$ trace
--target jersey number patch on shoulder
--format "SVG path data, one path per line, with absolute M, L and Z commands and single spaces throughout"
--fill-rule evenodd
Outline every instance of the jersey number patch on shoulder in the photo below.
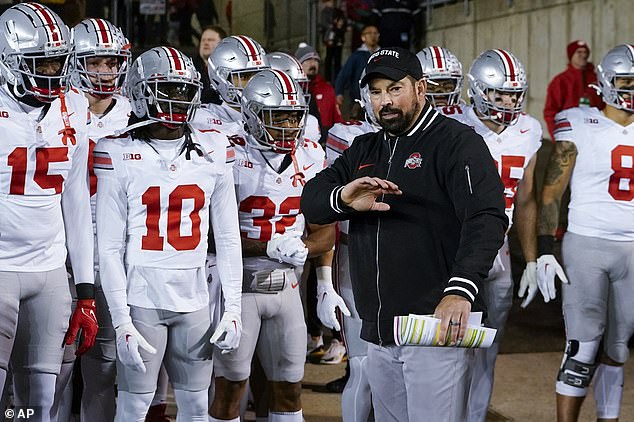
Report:
M 270 241 L 274 230 L 279 234 L 283 234 L 287 227 L 291 227 L 295 223 L 297 214 L 299 214 L 300 206 L 300 197 L 289 197 L 282 201 L 278 208 L 276 204 L 268 197 L 262 196 L 251 196 L 240 202 L 239 211 L 252 214 L 258 214 L 253 216 L 253 226 L 260 228 L 260 236 L 256 240 L 263 241 Z M 270 220 L 276 215 L 284 215 L 281 219 L 273 224 Z M 253 211 L 260 211 L 256 213 Z
M 43 147 L 36 149 L 35 171 L 33 177 L 34 182 L 43 189 L 54 189 L 56 194 L 61 193 L 64 181 L 64 177 L 59 174 L 48 174 L 49 164 L 53 162 L 63 162 L 68 161 L 68 147 Z M 28 151 L 26 147 L 16 147 L 8 157 L 8 164 L 12 169 L 10 188 L 9 194 L 20 195 L 24 195 L 25 191 L 28 160 Z
M 167 242 L 176 250 L 181 251 L 194 250 L 200 244 L 201 236 L 200 226 L 201 220 L 199 213 L 205 203 L 205 193 L 198 185 L 190 184 L 177 186 L 169 195 L 168 200 L 167 223 Z M 161 190 L 159 186 L 153 186 L 148 188 L 142 196 L 142 203 L 147 207 L 146 222 L 147 234 L 142 237 L 142 250 L 162 251 L 164 247 L 164 237 L 160 235 L 159 223 L 161 217 Z M 191 221 L 191 235 L 181 236 L 181 225 L 183 200 L 194 200 L 193 210 L 188 214 Z
M 609 179 L 609 184 L 608 191 L 615 200 L 626 201 L 631 201 L 634 197 L 634 146 L 619 145 L 612 150 L 611 155 L 611 165 L 613 172 Z

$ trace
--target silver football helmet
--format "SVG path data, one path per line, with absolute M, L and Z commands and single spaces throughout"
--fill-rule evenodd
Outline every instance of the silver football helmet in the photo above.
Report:
M 296 58 L 286 53 L 280 52 L 274 52 L 266 54 L 268 60 L 271 68 L 276 70 L 280 70 L 286 73 L 299 83 L 303 91 L 306 98 L 306 102 L 309 103 L 310 99 L 310 94 L 308 90 L 309 83 L 309 79 L 304 71 L 302 66 Z
M 496 49 L 485 51 L 478 56 L 473 63 L 467 75 L 469 82 L 468 95 L 476 110 L 483 118 L 491 120 L 503 126 L 509 126 L 515 124 L 524 109 L 527 96 L 528 83 L 524 66 L 515 56 L 506 50 Z M 511 106 L 496 105 L 496 99 L 508 94 L 515 95 L 515 101 Z
M 421 64 L 424 75 L 427 80 L 437 84 L 434 86 L 428 86 L 426 97 L 433 107 L 452 105 L 459 104 L 464 79 L 461 62 L 458 59 L 451 51 L 445 48 L 436 46 L 428 46 L 416 54 Z
M 610 50 L 603 58 L 597 68 L 597 77 L 600 91 L 605 103 L 619 109 L 634 112 L 634 90 L 631 83 L 622 89 L 617 88 L 615 84 L 617 78 L 630 78 L 634 79 L 634 45 L 622 44 Z
M 91 18 L 82 21 L 72 29 L 73 51 L 73 68 L 71 79 L 73 85 L 91 94 L 107 96 L 120 91 L 129 67 L 131 58 L 130 43 L 121 30 L 105 19 L 97 19 Z M 103 72 L 99 70 L 88 70 L 90 66 L 87 60 L 94 57 L 112 58 L 116 60 L 118 65 L 115 72 Z
M 301 88 L 297 82 L 287 74 L 278 70 L 266 70 L 258 73 L 249 81 L 242 92 L 242 100 L 241 113 L 249 134 L 247 138 L 249 143 L 256 148 L 272 150 L 279 153 L 291 153 L 303 136 L 308 108 Z
M 161 123 L 172 128 L 191 121 L 196 110 L 200 105 L 200 98 L 202 86 L 199 74 L 190 58 L 173 47 L 154 47 L 140 55 L 131 66 L 126 83 L 126 91 L 131 101 L 132 109 L 137 118 Z
M 239 35 L 224 38 L 208 58 L 208 69 L 211 85 L 217 90 L 224 101 L 231 106 L 240 107 L 240 93 L 249 79 L 258 71 L 270 68 L 265 51 L 258 42 L 247 36 Z
M 369 84 L 365 84 L 364 86 L 361 86 L 361 81 L 365 76 L 366 72 L 364 68 L 359 78 L 360 92 L 360 98 L 359 102 L 364 110 L 365 111 L 366 119 L 369 123 L 378 128 L 380 125 L 376 116 L 373 109 L 370 97 L 370 91 Z
M 0 73 L 17 97 L 31 95 L 44 102 L 52 102 L 65 90 L 69 74 L 69 57 L 71 52 L 70 35 L 68 27 L 64 24 L 60 17 L 45 6 L 37 3 L 22 3 L 11 7 L 0 16 Z

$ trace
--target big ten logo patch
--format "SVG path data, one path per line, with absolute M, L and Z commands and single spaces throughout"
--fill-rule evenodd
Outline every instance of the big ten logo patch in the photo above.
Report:
M 0 118 L 9 118 L 9 114 L 8 111 L 0 111 Z
M 251 169 L 253 168 L 253 164 L 249 161 L 244 159 L 240 159 L 236 161 L 239 167 L 240 166 L 245 167 Z
M 142 157 L 140 153 L 123 153 L 123 160 L 142 160 Z

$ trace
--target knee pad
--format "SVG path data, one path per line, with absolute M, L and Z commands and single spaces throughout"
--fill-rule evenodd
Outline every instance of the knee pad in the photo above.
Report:
M 557 378 L 556 391 L 558 394 L 576 397 L 584 397 L 587 393 L 587 389 L 592 379 L 597 366 L 595 362 L 597 352 L 599 345 L 599 340 L 585 342 L 581 342 L 577 340 L 569 340 L 564 355 Z

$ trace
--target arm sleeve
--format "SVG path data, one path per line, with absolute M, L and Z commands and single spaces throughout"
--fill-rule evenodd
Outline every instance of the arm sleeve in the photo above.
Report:
M 454 294 L 464 297 L 473 302 L 481 287 L 483 279 L 487 276 L 496 255 L 503 243 L 508 223 L 505 213 L 504 188 L 487 147 L 482 138 L 474 132 L 470 130 L 457 133 L 461 138 L 451 156 L 455 157 L 451 162 L 447 176 L 447 190 L 455 209 L 457 216 L 462 223 L 460 240 L 450 278 L 444 291 L 444 295 Z
M 125 323 L 131 322 L 127 300 L 127 284 L 126 273 L 123 259 L 126 245 L 127 203 L 126 193 L 115 172 L 114 167 L 110 165 L 95 165 L 95 171 L 98 181 L 96 216 L 101 284 L 107 301 L 113 324 L 115 328 Z M 110 159 L 109 154 L 97 145 L 94 153 L 101 161 Z
M 242 265 L 242 256 L 238 217 L 237 202 L 234 187 L 233 171 L 228 164 L 227 169 L 217 181 L 214 191 L 211 197 L 211 221 L 215 243 L 217 264 L 224 299 L 225 311 L 241 313 Z
M 300 203 L 300 207 L 308 223 L 315 224 L 328 224 L 337 221 L 341 221 L 349 219 L 349 215 L 352 210 L 342 206 L 340 202 L 340 193 L 344 186 L 352 180 L 351 161 L 350 157 L 358 143 L 353 145 L 349 149 L 345 150 L 341 156 L 335 160 L 333 164 L 320 172 L 304 186 Z
M 61 199 L 67 247 L 71 262 L 74 276 L 75 284 L 86 283 L 94 284 L 94 240 L 92 226 L 92 217 L 90 203 L 90 192 L 88 172 L 88 164 L 89 142 L 86 134 L 76 139 L 77 146 L 72 159 L 72 164 Z

